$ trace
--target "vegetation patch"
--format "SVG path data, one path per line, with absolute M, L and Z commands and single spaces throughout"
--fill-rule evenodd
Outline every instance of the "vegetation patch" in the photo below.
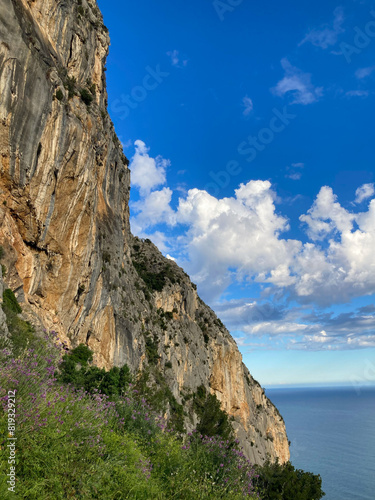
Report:
M 92 94 L 88 89 L 84 88 L 83 87 L 80 91 L 80 95 L 82 100 L 86 105 L 88 107 L 90 106 L 93 101 L 94 98 Z
M 57 100 L 61 102 L 62 100 L 63 102 L 64 96 L 64 95 L 61 89 L 59 88 L 56 92 L 55 96 Z
M 25 350 L 28 345 L 30 347 L 36 344 L 38 340 L 35 334 L 35 329 L 28 321 L 24 321 L 19 315 L 22 311 L 22 310 L 12 290 L 6 289 L 3 293 L 3 299 L 2 308 L 6 317 L 6 321 L 10 337 L 10 341 L 15 355 L 20 355 Z
M 165 276 L 163 272 L 150 272 L 147 267 L 144 261 L 140 262 L 133 260 L 133 265 L 139 275 L 145 283 L 148 289 L 152 291 L 162 291 L 166 283 Z
M 224 439 L 233 442 L 234 440 L 232 427 L 229 420 L 228 414 L 222 410 L 220 402 L 215 395 L 207 393 L 205 387 L 201 384 L 193 396 L 193 407 L 200 420 L 197 429 L 202 435 L 211 436 L 219 436 Z
M 15 497 L 8 490 L 7 475 L 9 471 L 7 442 L 8 388 L 17 387 L 17 498 L 40 500 L 75 498 L 84 500 L 95 499 L 112 499 L 165 500 L 173 498 L 184 500 L 248 499 L 279 500 L 318 500 L 323 496 L 320 477 L 294 469 L 291 465 L 268 464 L 254 468 L 244 456 L 236 441 L 228 441 L 217 435 L 203 435 L 198 429 L 185 436 L 179 426 L 183 419 L 183 407 L 177 403 L 163 376 L 155 367 L 141 374 L 134 385 L 128 368 L 114 368 L 108 372 L 92 366 L 92 352 L 83 344 L 67 353 L 53 332 L 31 349 L 25 348 L 18 355 L 5 349 L 0 352 L 0 498 L 7 500 Z M 199 388 L 194 400 L 203 415 L 208 396 L 203 388 Z M 174 430 L 168 429 L 162 415 L 167 411 L 171 412 Z
M 160 358 L 160 357 L 158 353 L 158 344 L 156 335 L 152 335 L 151 332 L 147 332 L 144 334 L 145 340 L 145 347 L 148 360 L 151 365 L 156 365 Z

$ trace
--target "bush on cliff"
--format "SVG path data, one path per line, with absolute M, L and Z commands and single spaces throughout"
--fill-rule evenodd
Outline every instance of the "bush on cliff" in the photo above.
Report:
M 255 482 L 260 492 L 262 500 L 283 500 L 287 499 L 294 500 L 320 500 L 325 494 L 322 490 L 322 480 L 320 476 L 299 469 L 295 469 L 293 465 L 289 462 L 283 465 L 279 464 L 278 462 L 274 463 L 267 462 L 262 466 L 256 466 L 256 472 L 258 476 Z

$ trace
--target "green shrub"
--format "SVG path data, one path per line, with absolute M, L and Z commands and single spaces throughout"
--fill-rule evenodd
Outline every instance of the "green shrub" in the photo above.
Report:
M 85 290 L 85 286 L 84 284 L 80 284 L 77 291 L 77 298 L 79 299 L 82 294 L 83 294 Z
M 153 291 L 162 291 L 165 285 L 165 278 L 162 272 L 155 273 L 148 270 L 144 262 L 138 262 L 133 260 L 133 265 L 136 270 L 138 274 L 143 280 L 148 288 Z
M 320 476 L 312 473 L 297 469 L 289 462 L 282 465 L 277 462 L 271 464 L 268 460 L 263 466 L 256 466 L 256 472 L 259 477 L 256 481 L 262 500 L 320 500 L 325 494 L 322 490 L 322 480 Z
M 93 96 L 89 90 L 85 88 L 84 88 L 80 90 L 80 93 L 82 101 L 89 107 L 93 101 Z
M 160 359 L 160 355 L 158 353 L 158 345 L 156 335 L 152 336 L 150 332 L 145 333 L 145 345 L 147 357 L 150 364 L 157 364 L 158 360 Z
M 0 244 L 0 259 L 2 259 L 4 255 L 4 250 L 2 246 Z
M 27 346 L 32 346 L 39 342 L 36 336 L 34 327 L 27 321 L 25 321 L 18 316 L 22 311 L 22 310 L 12 290 L 6 289 L 3 293 L 3 301 L 2 308 L 6 316 L 6 321 L 10 336 L 13 352 L 15 356 L 19 355 L 25 350 Z
M 76 94 L 76 81 L 75 77 L 67 77 L 65 82 L 64 85 L 65 87 L 68 91 L 68 95 L 69 99 L 74 97 Z
M 128 366 L 126 365 L 120 368 L 114 367 L 107 371 L 94 366 L 89 366 L 93 358 L 93 353 L 86 345 L 82 344 L 63 356 L 62 362 L 59 368 L 60 372 L 58 377 L 61 382 L 72 384 L 76 387 L 82 388 L 90 393 L 98 391 L 108 396 L 120 395 L 124 393 L 132 381 L 132 377 Z
M 56 93 L 55 95 L 57 100 L 60 101 L 62 101 L 64 97 L 64 95 L 61 89 L 59 88 Z
M 19 304 L 12 290 L 10 289 L 5 289 L 3 293 L 3 307 L 14 313 L 18 314 L 22 313 L 22 309 Z
M 233 430 L 226 412 L 222 410 L 220 402 L 214 394 L 207 394 L 206 388 L 202 385 L 198 387 L 197 391 L 194 395 L 193 407 L 200 419 L 197 429 L 202 435 L 209 436 L 219 436 L 223 439 L 233 441 Z

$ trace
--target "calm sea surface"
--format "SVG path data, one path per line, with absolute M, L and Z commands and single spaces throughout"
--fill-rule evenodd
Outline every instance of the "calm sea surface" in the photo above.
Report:
M 284 418 L 291 447 L 291 462 L 297 468 L 320 474 L 323 480 L 324 500 L 375 500 L 375 388 L 364 388 L 358 395 L 354 388 L 309 388 L 287 389 L 267 389 L 266 394 L 277 407 Z

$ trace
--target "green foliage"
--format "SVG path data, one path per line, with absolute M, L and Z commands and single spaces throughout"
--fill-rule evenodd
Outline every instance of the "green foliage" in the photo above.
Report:
M 169 425 L 175 432 L 184 433 L 184 417 L 183 406 L 177 402 L 177 401 L 166 382 L 165 378 L 161 372 L 152 366 L 151 370 L 145 370 L 140 374 L 136 383 L 136 388 L 141 395 L 147 400 L 153 410 L 157 412 L 165 412 L 169 406 L 171 416 Z
M 12 353 L 0 350 L 0 416 L 0 498 L 6 500 L 16 498 L 8 490 L 7 480 L 9 452 L 7 446 L 7 389 L 17 386 L 17 441 L 16 445 L 17 497 L 32 500 L 94 499 L 123 500 L 127 499 L 148 500 L 165 500 L 173 498 L 184 500 L 254 500 L 259 497 L 253 486 L 256 476 L 253 468 L 234 444 L 216 437 L 202 437 L 197 431 L 189 434 L 182 443 L 180 434 L 165 431 L 163 419 L 157 416 L 144 399 L 159 393 L 162 412 L 166 410 L 166 400 L 174 414 L 183 415 L 182 406 L 177 404 L 163 376 L 154 368 L 152 374 L 142 374 L 135 388 L 129 385 L 130 373 L 128 368 L 106 371 L 90 366 L 93 353 L 83 344 L 64 355 L 64 362 L 70 360 L 79 372 L 90 374 L 95 383 L 100 380 L 104 392 L 88 394 L 74 387 L 56 382 L 56 373 L 61 355 L 56 337 L 39 342 L 39 347 L 24 351 L 15 360 Z M 259 470 L 259 483 L 264 493 L 263 500 L 319 500 L 323 494 L 319 488 L 319 477 L 296 470 L 289 464 L 285 466 L 267 464 Z M 202 385 L 194 396 L 205 403 L 208 396 Z M 127 385 L 123 395 L 114 395 L 115 389 Z M 110 393 L 111 399 L 102 393 Z
M 88 79 L 87 81 L 87 85 L 88 89 L 94 97 L 96 94 L 96 84 L 92 83 L 91 79 Z
M 12 290 L 10 289 L 6 289 L 3 293 L 3 307 L 7 308 L 8 310 L 17 314 L 20 314 L 22 311 L 22 309 L 18 303 L 18 302 Z
M 3 264 L 1 264 L 2 274 L 3 277 L 6 276 L 7 272 L 7 269 L 5 265 Z
M 2 259 L 4 255 L 4 250 L 2 246 L 0 244 L 0 259 Z
M 163 273 L 165 277 L 169 279 L 172 284 L 173 284 L 177 281 L 176 278 L 175 274 L 172 268 L 172 265 L 168 263 L 165 267 Z
M 277 463 L 271 463 L 268 461 L 262 466 L 257 466 L 256 471 L 259 476 L 256 483 L 261 493 L 262 500 L 319 500 L 326 494 L 321 490 L 322 482 L 321 477 L 312 473 L 297 469 L 289 462 L 283 465 Z
M 73 349 L 69 355 L 65 356 L 75 363 L 79 363 L 85 366 L 89 363 L 92 362 L 93 357 L 93 353 L 92 352 L 88 347 L 88 346 L 84 344 L 80 344 L 80 345 Z
M 165 285 L 165 278 L 163 273 L 161 272 L 156 273 L 148 271 L 146 265 L 143 260 L 140 262 L 133 260 L 133 264 L 138 274 L 143 280 L 148 288 L 152 291 L 162 291 Z
M 60 88 L 57 90 L 55 95 L 57 100 L 61 102 L 62 100 L 63 102 L 64 95 L 61 89 Z
M 68 90 L 68 95 L 69 99 L 74 97 L 76 94 L 76 81 L 75 77 L 67 77 L 64 83 L 64 87 Z
M 6 321 L 10 336 L 11 342 L 15 356 L 19 355 L 26 347 L 34 345 L 37 341 L 34 328 L 28 321 L 25 321 L 18 316 L 22 311 L 22 310 L 12 290 L 6 289 L 3 293 L 3 301 L 2 308 L 6 316 Z
M 111 263 L 111 256 L 109 252 L 105 251 L 104 251 L 102 255 L 103 261 L 104 263 L 109 264 Z
M 82 294 L 83 294 L 85 290 L 85 286 L 84 284 L 80 284 L 77 291 L 77 299 L 79 299 Z
M 145 344 L 146 352 L 149 363 L 153 365 L 157 364 L 157 363 L 160 358 L 159 354 L 158 353 L 158 347 L 157 338 L 156 336 L 151 334 L 151 332 L 147 332 L 146 334 L 145 332 Z
M 107 372 L 95 366 L 89 366 L 93 358 L 92 352 L 85 344 L 80 344 L 79 346 L 63 356 L 63 360 L 59 367 L 60 373 L 58 377 L 61 382 L 73 384 L 76 387 L 82 388 L 91 393 L 97 391 L 109 396 L 122 395 L 132 381 L 132 377 L 127 364 L 120 368 L 114 367 Z
M 206 388 L 202 385 L 198 387 L 198 389 L 194 396 L 193 406 L 195 411 L 200 418 L 200 421 L 196 429 L 203 435 L 208 436 L 219 436 L 223 439 L 233 441 L 233 430 L 226 412 L 221 409 L 220 402 L 214 394 L 207 394 Z
M 89 107 L 94 99 L 92 94 L 88 89 L 84 88 L 83 87 L 80 91 L 81 98 L 84 103 Z

